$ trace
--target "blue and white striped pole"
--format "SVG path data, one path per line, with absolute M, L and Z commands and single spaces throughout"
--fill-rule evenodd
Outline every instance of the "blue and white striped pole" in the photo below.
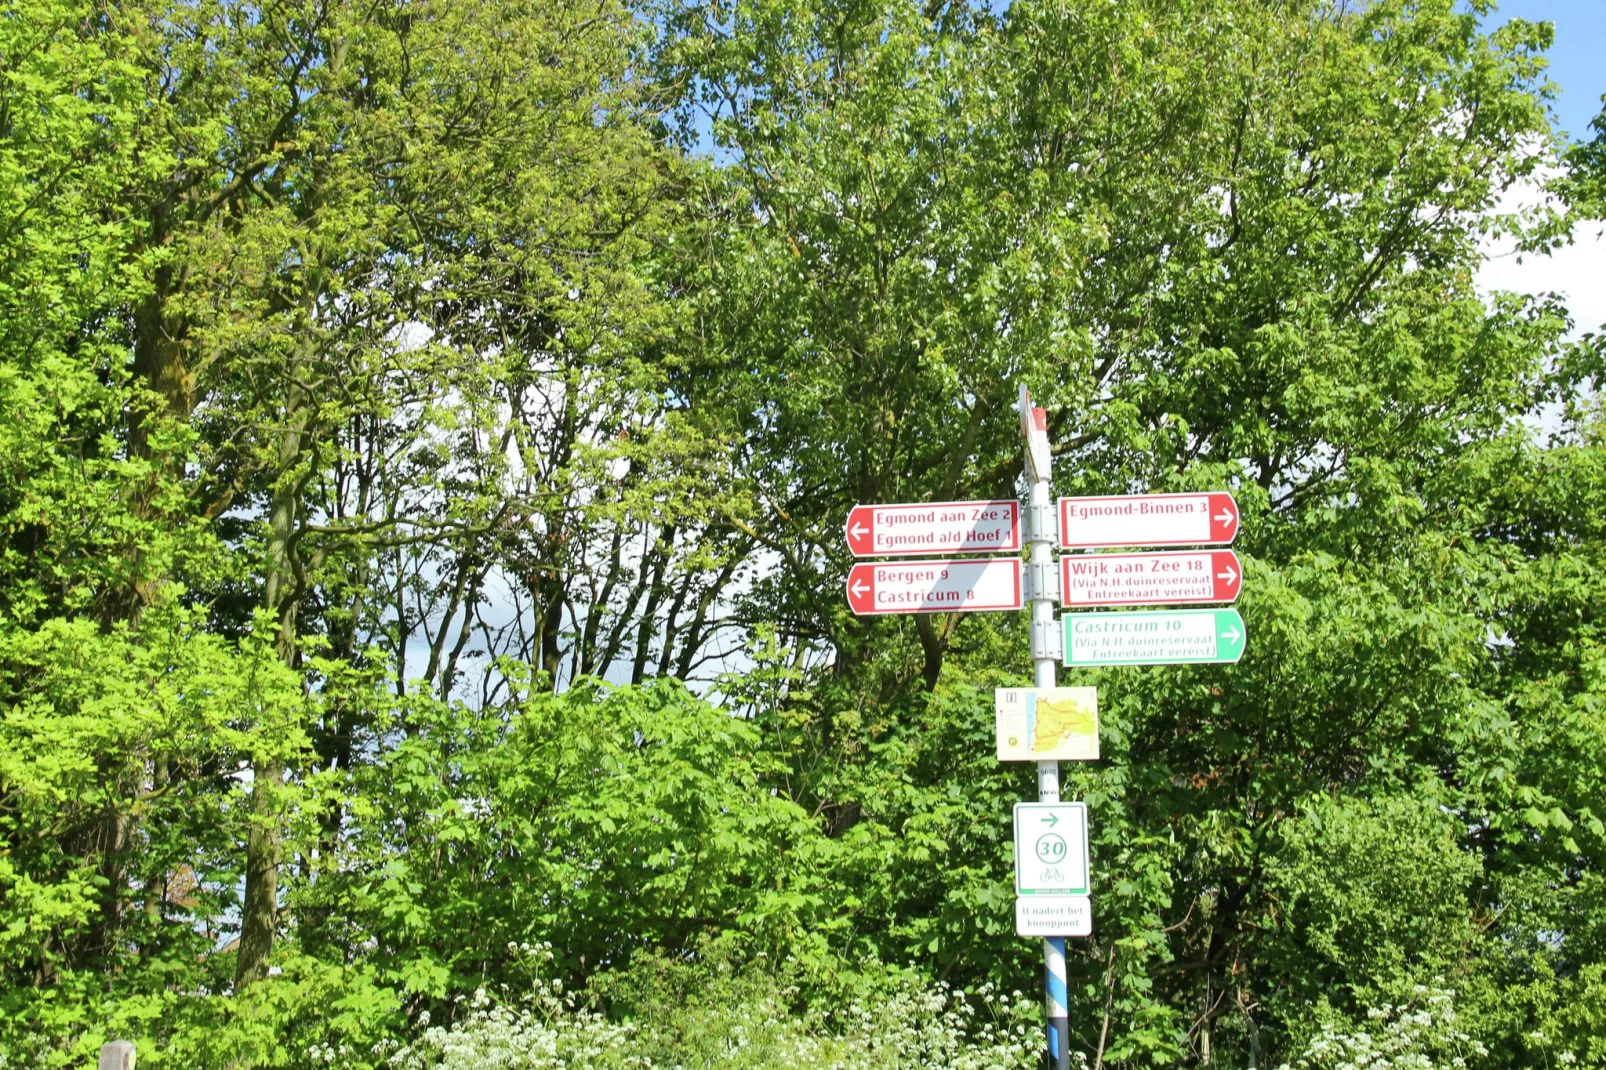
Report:
M 1053 556 L 1058 526 L 1050 487 L 1051 461 L 1043 412 L 1033 407 L 1024 386 L 1020 391 L 1021 416 L 1027 456 L 1026 473 L 1029 486 L 1025 525 L 1030 551 L 1028 563 L 1031 620 L 1030 627 L 1035 684 L 1039 688 L 1051 688 L 1057 685 L 1057 666 L 1063 655 L 1063 640 L 1055 619 L 1058 579 Z M 1044 939 L 1046 1035 L 1049 1068 L 1056 1070 L 1069 1069 L 1067 983 L 1064 937 L 1052 937 Z M 1060 801 L 1059 765 L 1057 761 L 1037 762 L 1039 802 Z
M 1055 1070 L 1069 1070 L 1068 1036 L 1067 984 L 1064 937 L 1045 938 L 1047 1041 L 1049 1064 Z

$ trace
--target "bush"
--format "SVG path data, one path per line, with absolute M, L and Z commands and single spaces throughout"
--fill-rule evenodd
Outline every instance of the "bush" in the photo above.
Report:
M 1386 1003 L 1368 1010 L 1365 1025 L 1327 1023 L 1291 1063 L 1284 1063 L 1280 1070 L 1364 1070 L 1370 1068 L 1397 1070 L 1434 1070 L 1469 1066 L 1469 1056 L 1481 1059 L 1488 1055 L 1487 1049 L 1461 1027 L 1455 1005 L 1455 992 L 1426 986 L 1414 986 L 1406 1000 L 1398 1004 Z
M 985 986 L 972 995 L 896 973 L 865 985 L 866 994 L 832 1008 L 795 1006 L 799 989 L 776 978 L 752 973 L 733 977 L 701 967 L 667 967 L 670 983 L 650 966 L 621 978 L 605 979 L 590 999 L 564 992 L 558 979 L 542 980 L 521 1001 L 497 1002 L 483 988 L 473 995 L 462 1018 L 445 1026 L 427 1024 L 417 1040 L 393 1053 L 388 1063 L 399 1070 L 462 1070 L 661 1067 L 687 1068 L 730 1066 L 768 1070 L 868 1070 L 902 1066 L 959 1070 L 1006 1070 L 1036 1066 L 1041 1048 L 1038 1002 L 1016 992 L 1005 998 Z M 597 1010 L 597 998 L 611 988 L 621 1002 L 637 1005 L 618 1021 Z M 656 999 L 684 992 L 684 1001 Z M 537 947 L 535 955 L 550 958 L 550 950 Z M 700 989 L 687 990 L 700 977 Z

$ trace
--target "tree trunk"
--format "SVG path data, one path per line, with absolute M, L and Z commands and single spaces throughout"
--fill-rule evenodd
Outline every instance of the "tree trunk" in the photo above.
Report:
M 283 758 L 275 751 L 255 760 L 249 810 L 251 822 L 246 845 L 245 887 L 236 973 L 236 989 L 266 976 L 267 964 L 273 948 L 277 919 L 277 875 L 281 836 L 279 822 L 280 796 L 286 769 Z M 278 477 L 272 488 L 265 572 L 264 605 L 278 616 L 277 652 L 287 665 L 294 666 L 296 657 L 297 608 L 300 593 L 294 557 L 301 482 L 295 470 L 301 457 L 310 413 L 310 398 L 299 384 L 299 369 L 292 375 L 286 403 L 286 419 L 279 448 Z
M 934 691 L 939 678 L 948 640 L 948 629 L 940 626 L 938 615 L 922 613 L 915 615 L 915 623 L 923 654 L 923 680 L 926 691 Z

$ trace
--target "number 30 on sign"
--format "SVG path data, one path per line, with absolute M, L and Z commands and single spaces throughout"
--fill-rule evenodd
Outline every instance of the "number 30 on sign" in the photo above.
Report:
M 1014 805 L 1016 890 L 1018 896 L 1047 895 L 1085 895 L 1089 893 L 1087 814 L 1085 802 L 1056 803 L 1018 803 Z

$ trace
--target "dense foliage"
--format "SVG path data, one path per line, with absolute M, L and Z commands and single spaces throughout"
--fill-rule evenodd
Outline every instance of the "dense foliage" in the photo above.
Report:
M 1592 143 L 1557 144 L 1545 100 L 1548 29 L 1447 0 L 1016 0 L 1011 4 L 442 0 L 6 0 L 0 28 L 0 1066 L 82 1066 L 109 1036 L 134 1038 L 141 1066 L 505 1066 L 521 1046 L 551 1065 L 1030 1065 L 1042 950 L 1013 934 L 1008 805 L 1032 793 L 1031 770 L 993 761 L 991 688 L 1026 682 L 1025 627 L 1011 613 L 854 619 L 841 596 L 851 504 L 1017 495 L 1017 384 L 1048 407 L 1060 494 L 1231 487 L 1244 512 L 1246 655 L 1239 665 L 1067 672 L 1100 690 L 1103 760 L 1065 771 L 1092 814 L 1095 935 L 1070 943 L 1072 1045 L 1088 1066 L 1606 1065 L 1606 435 L 1599 336 L 1572 341 L 1561 302 L 1476 291 L 1480 242 L 1499 229 L 1539 256 L 1606 205 L 1606 117 Z M 1521 182 L 1550 183 L 1552 211 L 1503 218 L 1500 196 Z

